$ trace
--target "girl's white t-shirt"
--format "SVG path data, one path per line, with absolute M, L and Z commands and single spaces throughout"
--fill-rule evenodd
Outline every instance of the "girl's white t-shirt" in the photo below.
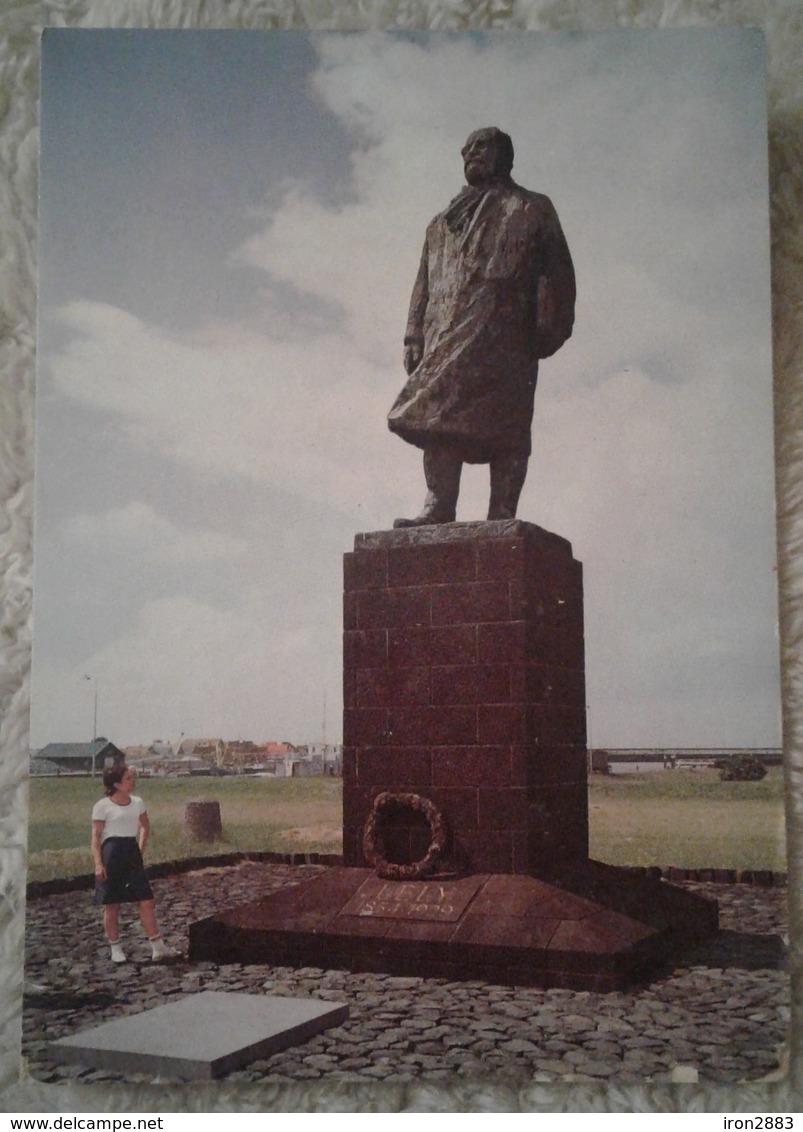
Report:
M 130 802 L 126 805 L 115 804 L 108 796 L 102 798 L 95 803 L 92 812 L 92 821 L 104 821 L 104 827 L 101 840 L 105 841 L 108 837 L 136 837 L 138 833 L 140 816 L 147 812 L 145 802 L 138 796 L 130 795 Z

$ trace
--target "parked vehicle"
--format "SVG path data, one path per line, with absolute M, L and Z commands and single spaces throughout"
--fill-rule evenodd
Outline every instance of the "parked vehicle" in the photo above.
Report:
M 763 779 L 767 773 L 767 769 L 763 762 L 754 756 L 746 755 L 736 755 L 716 761 L 715 766 L 720 769 L 720 779 L 724 781 L 757 781 Z

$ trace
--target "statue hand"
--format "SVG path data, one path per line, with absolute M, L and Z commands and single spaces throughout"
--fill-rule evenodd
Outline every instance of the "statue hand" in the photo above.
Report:
M 417 343 L 405 346 L 404 353 L 404 367 L 407 374 L 411 375 L 421 362 L 423 354 L 423 348 L 421 344 Z

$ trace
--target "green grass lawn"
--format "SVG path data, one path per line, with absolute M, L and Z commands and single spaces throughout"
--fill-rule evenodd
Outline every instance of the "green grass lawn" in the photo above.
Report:
M 647 772 L 617 776 L 592 775 L 589 785 L 589 824 L 591 857 L 617 864 L 675 866 L 685 868 L 787 869 L 783 809 L 783 781 L 781 768 L 771 768 L 765 779 L 758 782 L 721 782 L 718 770 L 684 770 Z
M 247 775 L 221 778 L 151 778 L 139 780 L 136 791 L 147 803 L 152 832 L 147 851 L 147 860 L 153 862 L 199 855 L 247 850 L 339 852 L 341 843 L 341 781 L 333 778 L 258 778 Z M 44 879 L 93 871 L 90 843 L 92 806 L 103 791 L 98 778 L 32 778 L 30 786 L 28 849 L 28 880 Z M 184 832 L 185 803 L 196 800 L 217 800 L 220 805 L 224 839 L 211 844 L 191 843 Z
M 589 816 L 591 856 L 615 864 L 676 866 L 690 868 L 785 869 L 782 774 L 776 767 L 759 783 L 721 783 L 717 771 L 659 771 L 610 777 L 594 775 L 589 783 Z M 328 778 L 271 779 L 250 777 L 145 779 L 136 787 L 147 803 L 153 831 L 147 855 L 150 862 L 242 850 L 339 852 L 341 847 L 341 781 Z M 29 880 L 92 872 L 92 860 L 89 848 L 91 807 L 102 792 L 98 778 L 33 778 L 30 783 Z M 217 800 L 221 807 L 224 839 L 211 845 L 188 842 L 184 830 L 184 807 L 189 800 Z

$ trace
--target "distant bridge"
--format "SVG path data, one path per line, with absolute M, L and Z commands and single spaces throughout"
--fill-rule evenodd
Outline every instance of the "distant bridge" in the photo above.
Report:
M 595 769 L 605 762 L 614 763 L 664 762 L 672 759 L 678 762 L 713 762 L 733 756 L 749 756 L 757 758 L 767 766 L 782 765 L 782 748 L 722 747 L 674 748 L 601 748 L 588 749 L 590 765 Z

